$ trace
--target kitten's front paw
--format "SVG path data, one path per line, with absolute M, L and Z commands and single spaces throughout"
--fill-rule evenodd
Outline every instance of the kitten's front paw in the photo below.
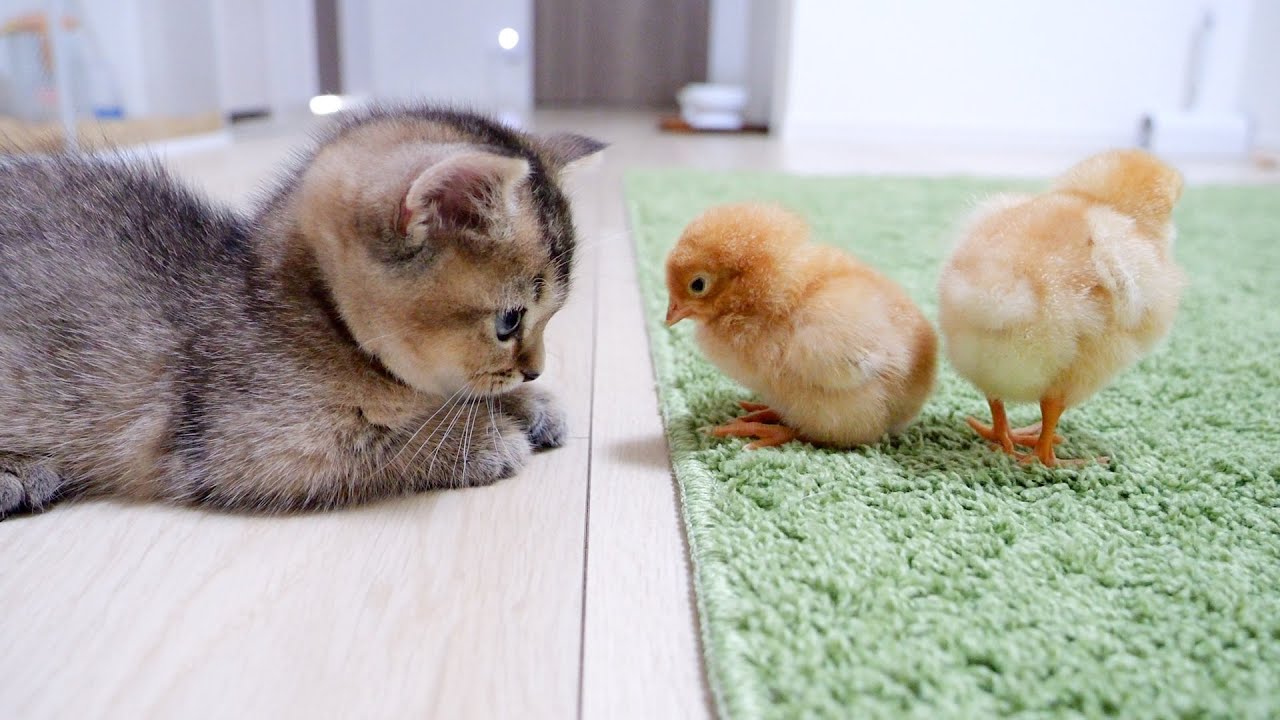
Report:
M 535 450 L 550 449 L 562 446 L 567 436 L 567 424 L 565 414 L 559 403 L 550 392 L 540 388 L 523 386 L 503 396 L 501 402 L 502 411 L 517 421 L 525 431 L 529 442 Z
M 494 403 L 471 403 L 454 405 L 433 412 L 433 419 L 416 430 L 402 449 L 392 448 L 401 463 L 411 464 L 405 470 L 413 476 L 415 489 L 450 488 L 481 486 L 514 476 L 523 468 L 532 452 L 524 427 Z
M 467 444 L 464 459 L 453 467 L 454 483 L 461 486 L 477 486 L 486 485 L 515 476 L 524 466 L 531 454 L 531 447 L 522 427 L 510 418 L 495 413 L 486 419 L 476 419 L 474 427 L 466 438 Z
M 43 464 L 0 456 L 0 519 L 15 512 L 40 511 L 56 499 L 62 484 L 61 478 L 56 471 Z
M 485 486 L 512 477 L 525 466 L 532 451 L 521 424 L 501 413 L 477 413 L 472 420 L 472 427 L 461 434 L 461 455 L 454 458 L 449 471 L 449 486 L 460 487 Z

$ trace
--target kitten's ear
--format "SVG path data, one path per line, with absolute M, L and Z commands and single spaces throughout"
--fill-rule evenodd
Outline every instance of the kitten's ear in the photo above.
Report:
M 606 143 L 584 136 L 571 133 L 561 133 L 540 139 L 546 157 L 557 171 L 562 174 L 576 172 L 599 161 L 601 151 L 607 147 Z
M 484 232 L 489 228 L 495 215 L 506 213 L 511 206 L 515 187 L 529 175 L 530 167 L 525 159 L 478 152 L 467 152 L 451 156 L 427 168 L 412 183 L 401 203 L 397 227 L 399 234 L 421 244 L 431 230 L 466 230 Z

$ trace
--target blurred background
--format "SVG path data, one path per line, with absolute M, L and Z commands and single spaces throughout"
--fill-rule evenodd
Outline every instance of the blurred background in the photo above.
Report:
M 1167 152 L 1244 158 L 1280 148 L 1280 7 L 1276 0 L 1077 0 L 1070 2 L 813 0 L 467 0 L 0 0 L 0 128 L 9 151 L 60 148 L 70 127 L 81 146 L 219 137 L 231 123 L 323 113 L 366 99 L 432 98 L 490 111 L 518 124 L 537 108 L 629 109 L 653 114 L 654 123 L 672 132 L 766 132 L 782 139 L 853 141 L 879 145 L 1072 149 L 1141 142 Z

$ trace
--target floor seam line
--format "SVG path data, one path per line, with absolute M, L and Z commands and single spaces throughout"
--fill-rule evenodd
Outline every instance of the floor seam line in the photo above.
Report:
M 595 400 L 597 383 L 599 334 L 601 254 L 597 248 L 593 262 L 591 372 L 591 389 L 589 395 L 587 447 L 587 464 L 583 534 L 581 603 L 578 663 L 577 718 L 583 720 L 585 679 L 585 652 L 587 625 L 588 582 L 589 560 L 591 494 L 595 432 L 594 418 L 596 405 Z

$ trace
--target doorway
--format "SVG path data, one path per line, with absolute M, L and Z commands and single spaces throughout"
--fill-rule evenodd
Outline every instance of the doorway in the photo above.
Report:
M 537 0 L 534 4 L 534 55 L 535 101 L 538 105 L 567 106 L 674 107 L 676 91 L 687 83 L 706 80 L 708 51 L 708 0 Z

